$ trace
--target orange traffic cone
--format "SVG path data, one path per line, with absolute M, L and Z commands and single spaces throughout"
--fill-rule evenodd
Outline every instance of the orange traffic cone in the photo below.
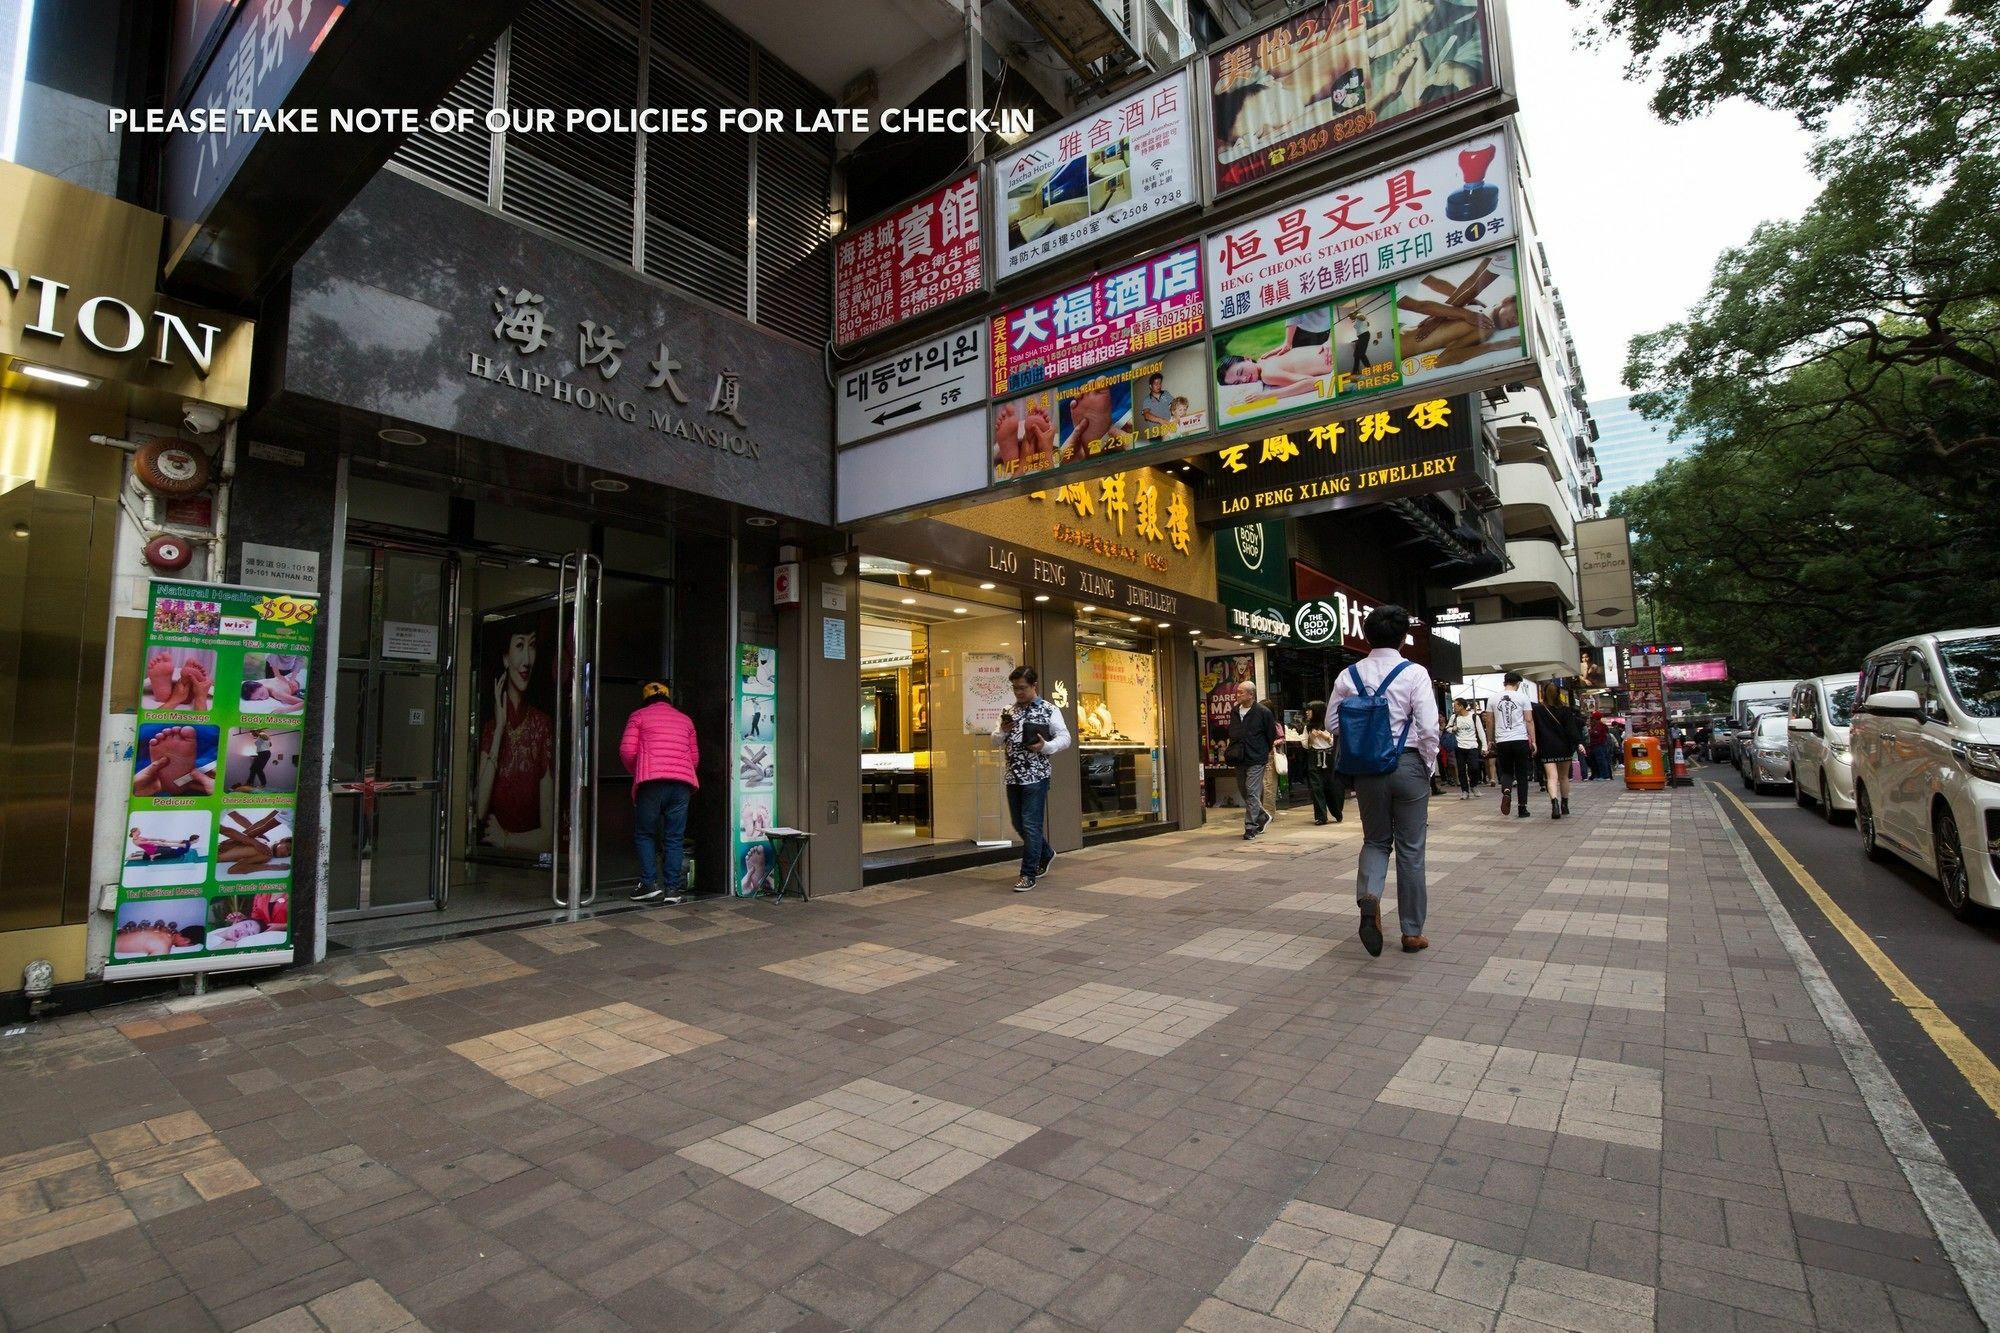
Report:
M 1692 782 L 1687 769 L 1683 742 L 1676 741 L 1673 749 L 1671 778 L 1670 783 L 1675 786 L 1691 786 Z

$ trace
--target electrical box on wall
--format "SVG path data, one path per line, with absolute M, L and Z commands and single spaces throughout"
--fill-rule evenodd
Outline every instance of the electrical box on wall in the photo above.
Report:
M 796 606 L 800 604 L 800 567 L 797 561 L 777 564 L 773 571 L 773 601 L 775 606 Z

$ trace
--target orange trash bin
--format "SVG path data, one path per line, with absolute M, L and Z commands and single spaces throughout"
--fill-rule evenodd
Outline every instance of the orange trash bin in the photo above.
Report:
M 1625 784 L 1629 790 L 1664 790 L 1667 785 L 1667 774 L 1658 739 L 1650 735 L 1629 735 L 1624 744 Z

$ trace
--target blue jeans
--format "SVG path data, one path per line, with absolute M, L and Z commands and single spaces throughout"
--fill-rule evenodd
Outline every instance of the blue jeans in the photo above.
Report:
M 684 868 L 684 837 L 688 810 L 693 789 L 688 783 L 672 780 L 654 780 L 638 784 L 635 793 L 635 843 L 639 862 L 641 887 L 649 889 L 658 883 L 674 894 L 682 891 Z
M 1037 782 L 1006 785 L 1009 812 L 1013 827 L 1024 843 L 1020 875 L 1029 879 L 1039 878 L 1050 856 L 1045 833 L 1045 819 L 1049 779 L 1044 779 Z

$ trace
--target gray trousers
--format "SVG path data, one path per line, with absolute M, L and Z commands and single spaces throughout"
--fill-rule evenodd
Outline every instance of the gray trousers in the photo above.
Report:
M 1427 891 L 1425 865 L 1430 781 L 1428 768 L 1419 751 L 1406 748 L 1396 770 L 1389 774 L 1356 776 L 1353 781 L 1364 832 L 1357 883 L 1357 899 L 1361 904 L 1378 903 L 1384 894 L 1392 844 L 1397 868 L 1397 893 L 1402 935 L 1422 935 L 1427 913 Z
M 1270 819 L 1264 805 L 1265 778 L 1267 762 L 1236 765 L 1236 771 L 1239 793 L 1243 801 L 1245 830 L 1254 832 Z

